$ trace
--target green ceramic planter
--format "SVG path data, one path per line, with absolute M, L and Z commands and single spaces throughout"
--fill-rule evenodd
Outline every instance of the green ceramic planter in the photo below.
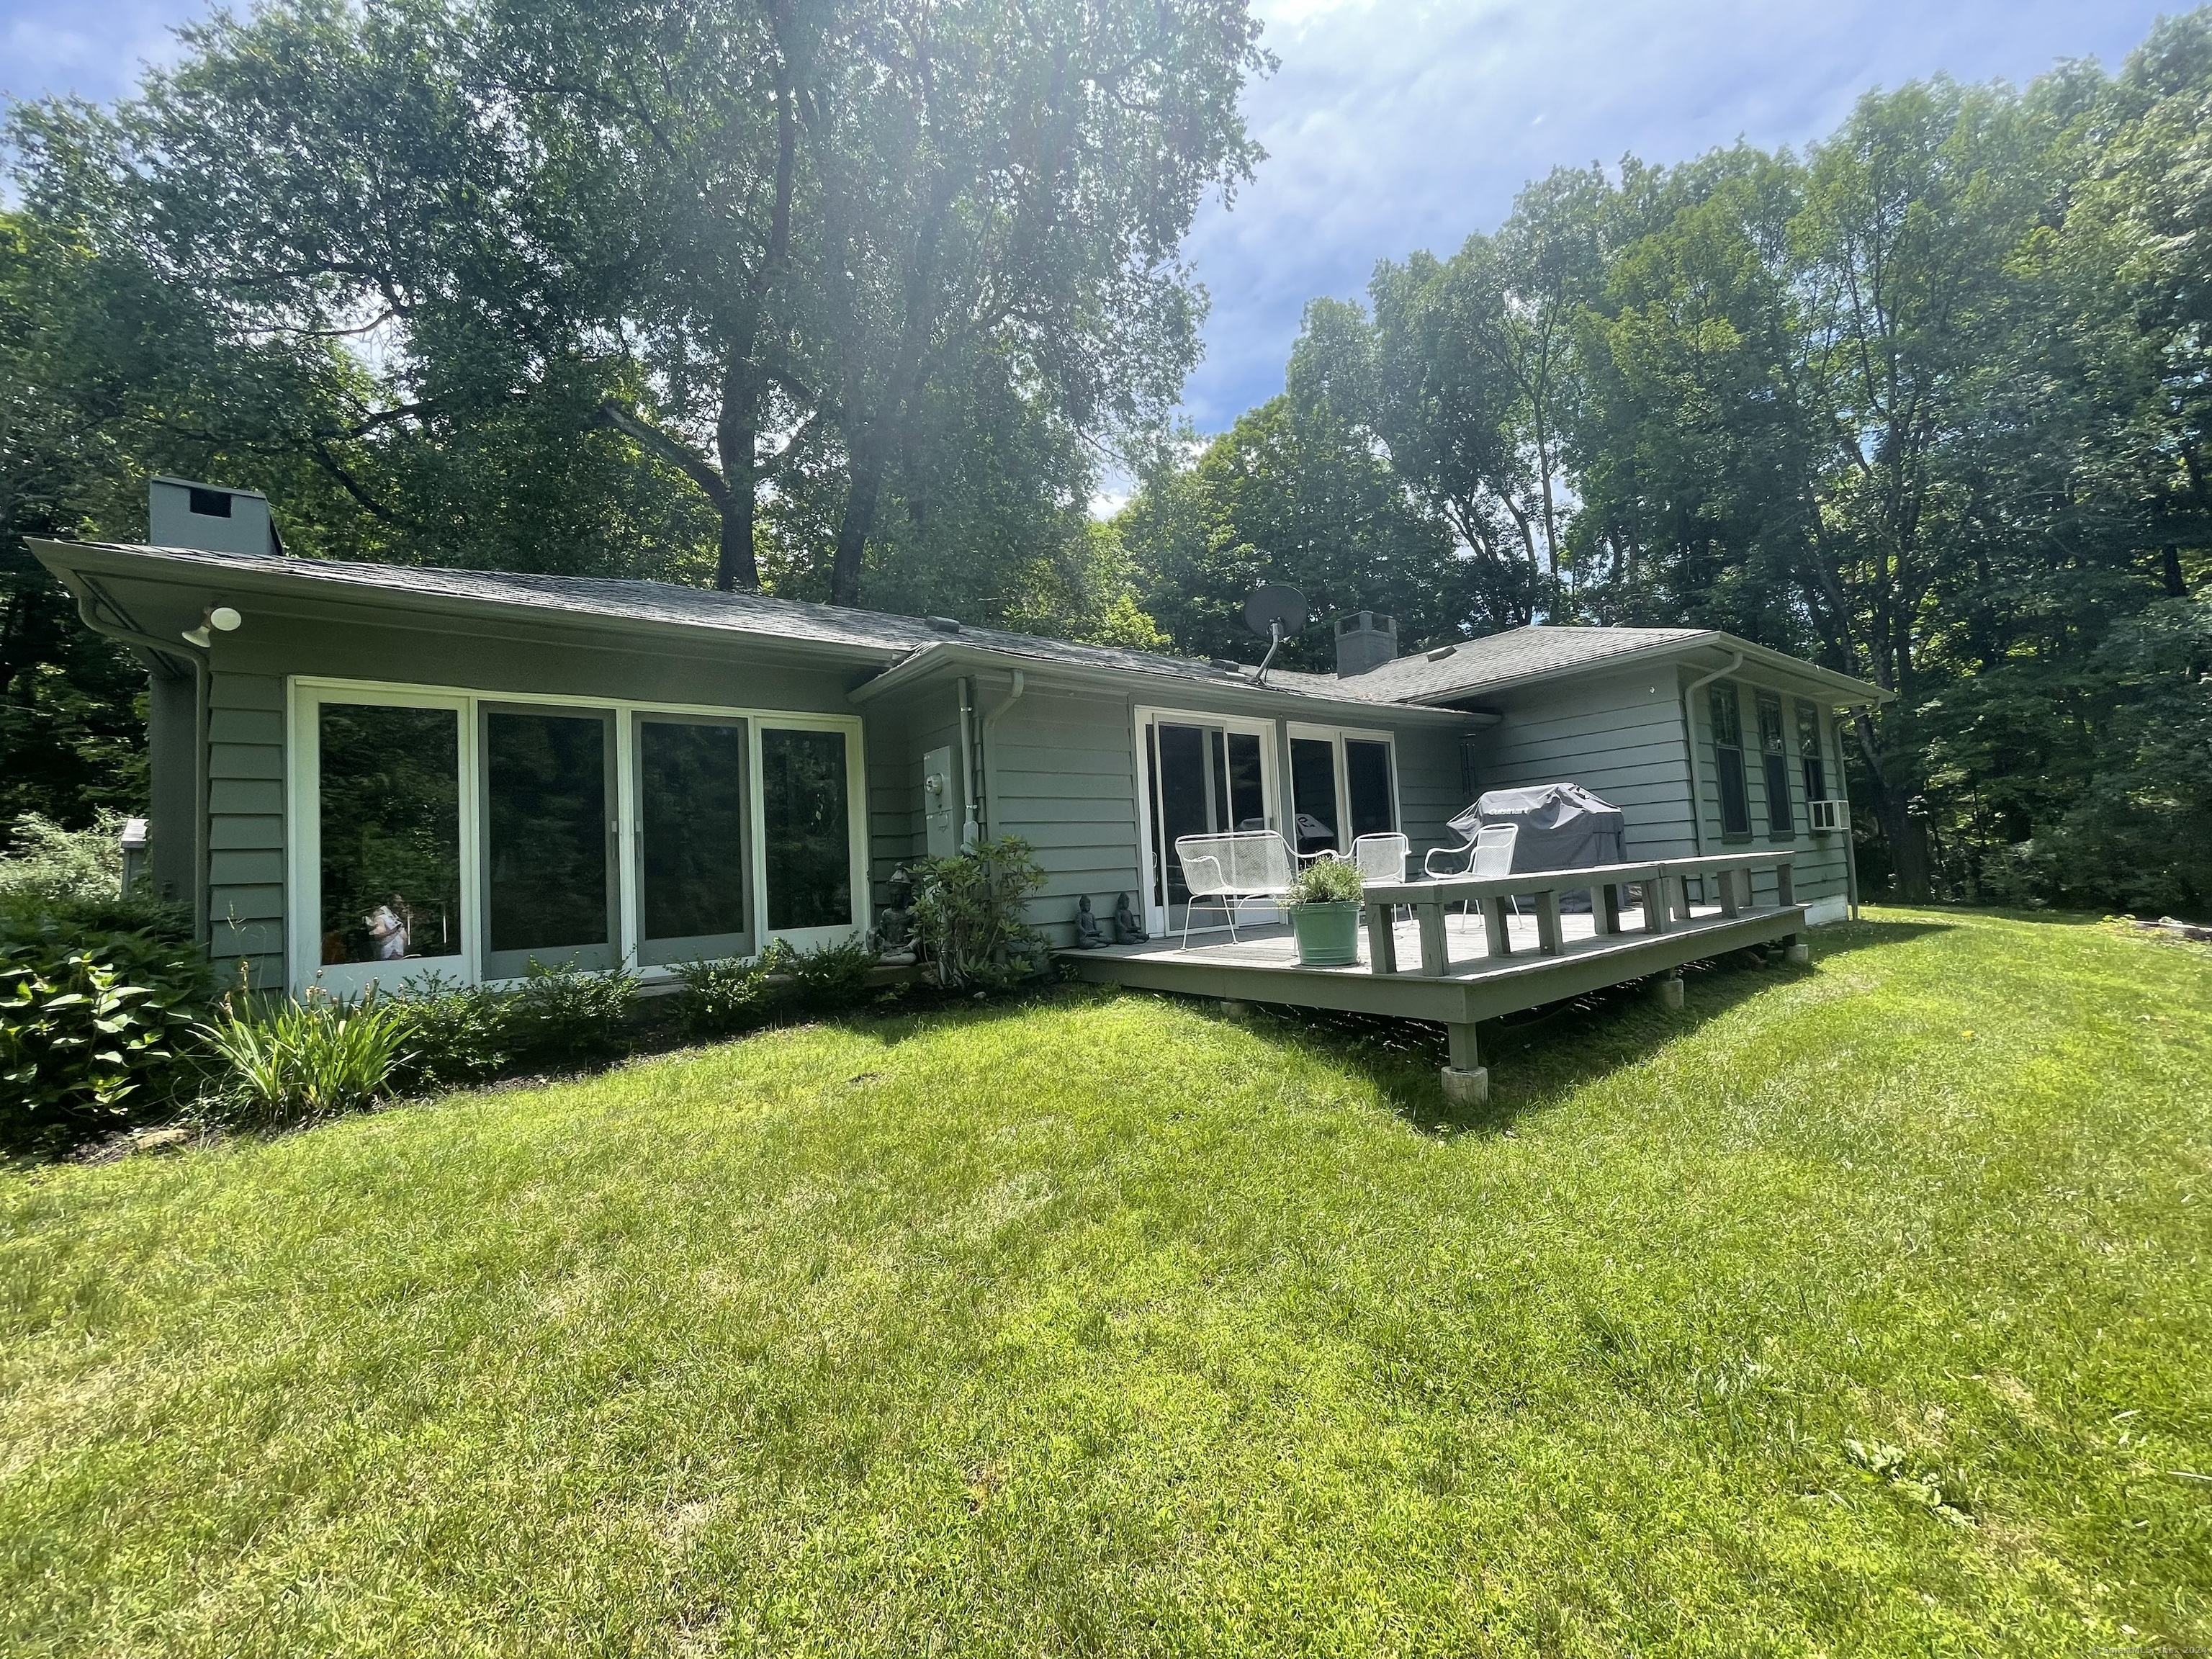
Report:
M 1317 966 L 1350 965 L 1357 960 L 1360 905 L 1352 902 L 1325 902 L 1293 905 L 1288 912 L 1297 940 L 1301 965 Z

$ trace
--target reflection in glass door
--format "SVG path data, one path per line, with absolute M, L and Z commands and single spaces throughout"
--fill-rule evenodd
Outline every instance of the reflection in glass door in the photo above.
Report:
M 1181 927 L 1189 896 L 1174 849 L 1176 840 L 1186 836 L 1262 830 L 1267 827 L 1262 741 L 1258 734 L 1197 724 L 1158 720 L 1146 726 L 1149 816 L 1153 835 L 1152 904 L 1172 929 Z
M 314 707 L 319 849 L 319 963 L 325 967 L 388 963 L 387 989 L 411 974 L 459 971 L 463 953 L 460 893 L 459 710 L 451 708 L 406 707 L 331 701 Z
M 746 727 L 744 722 L 668 715 L 640 715 L 636 726 L 639 853 L 640 963 L 646 965 L 751 955 L 753 948 L 747 901 L 750 876 L 746 796 Z
M 1293 737 L 1291 743 L 1293 807 L 1297 820 L 1296 850 L 1304 855 L 1327 850 L 1348 851 L 1348 842 L 1340 836 L 1340 814 L 1338 791 L 1335 744 L 1332 739 Z
M 846 732 L 833 730 L 769 728 L 761 732 L 763 854 L 768 927 L 778 933 L 855 926 L 853 844 Z
M 604 713 L 491 708 L 483 713 L 485 975 L 494 979 L 521 976 L 533 963 L 600 970 L 615 966 L 611 719 Z

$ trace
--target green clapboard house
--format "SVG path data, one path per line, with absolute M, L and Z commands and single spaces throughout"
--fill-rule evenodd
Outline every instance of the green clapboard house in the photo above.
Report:
M 433 972 L 471 982 L 520 975 L 532 960 L 600 967 L 627 959 L 650 978 L 696 957 L 752 954 L 780 937 L 803 947 L 865 929 L 901 862 L 1002 834 L 1029 841 L 1050 877 L 1032 919 L 1064 945 L 1082 896 L 1103 917 L 1126 893 L 1157 934 L 1183 921 L 1171 845 L 1182 834 L 1266 825 L 1310 850 L 1395 829 L 1422 849 L 1457 842 L 1444 826 L 1481 789 L 1571 780 L 1625 810 L 1629 859 L 1680 858 L 1788 843 L 1808 924 L 1841 917 L 1852 895 L 1838 716 L 1882 695 L 1867 684 L 1711 629 L 1534 627 L 1402 657 L 1387 617 L 1337 618 L 1338 674 L 1291 673 L 1032 637 L 957 623 L 647 582 L 344 563 L 286 556 L 259 495 L 165 478 L 153 483 L 152 545 L 35 543 L 91 626 L 130 647 L 150 671 L 152 872 L 161 891 L 192 906 L 212 956 L 246 961 L 259 986 L 347 989 Z

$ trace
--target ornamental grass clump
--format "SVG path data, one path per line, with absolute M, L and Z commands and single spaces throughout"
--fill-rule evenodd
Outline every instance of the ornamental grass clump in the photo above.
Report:
M 1299 870 L 1286 894 L 1285 902 L 1290 905 L 1359 902 L 1364 894 L 1364 877 L 1358 866 L 1347 860 L 1326 857 L 1315 860 Z
M 220 1017 L 198 1029 L 202 1039 L 227 1067 L 207 1105 L 216 1117 L 235 1127 L 274 1130 L 302 1126 L 368 1107 L 392 1092 L 409 1029 L 407 1013 L 398 1002 L 370 995 L 355 1002 L 313 988 L 302 999 L 262 1003 L 243 991 L 226 998 Z

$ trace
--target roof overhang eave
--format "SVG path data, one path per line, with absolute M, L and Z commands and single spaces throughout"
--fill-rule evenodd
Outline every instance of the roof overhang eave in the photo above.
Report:
M 1706 651 L 1741 652 L 1744 659 L 1797 679 L 1816 682 L 1831 691 L 1837 707 L 1891 701 L 1895 694 L 1872 684 L 1717 630 L 1706 630 L 1690 637 L 1658 641 L 1614 653 L 1480 683 L 1461 690 L 1428 693 L 1431 696 L 1486 697 L 1553 681 L 1662 663 Z
M 1164 699 L 1177 689 L 1204 694 L 1226 694 L 1247 706 L 1282 713 L 1334 713 L 1370 723 L 1382 716 L 1460 728 L 1495 725 L 1499 716 L 1486 712 L 1358 699 L 1334 699 L 1259 685 L 1226 673 L 1218 679 L 1201 679 L 1111 665 L 1084 663 L 973 643 L 948 641 L 921 647 L 887 671 L 864 682 L 848 695 L 851 701 L 863 705 L 945 674 L 976 671 L 1010 672 L 1016 670 L 1048 682 L 1122 692 L 1157 688 Z
M 776 654 L 832 659 L 842 665 L 872 668 L 896 660 L 912 647 L 854 641 L 791 638 L 764 631 L 676 618 L 637 616 L 472 594 L 452 594 L 361 580 L 314 576 L 312 561 L 301 560 L 300 571 L 211 564 L 187 556 L 167 556 L 171 550 L 131 544 L 29 539 L 27 544 L 50 568 L 108 576 L 145 578 L 153 575 L 232 593 L 357 605 L 373 604 L 395 612 L 447 618 L 492 616 L 544 626 L 592 628 L 763 649 Z

